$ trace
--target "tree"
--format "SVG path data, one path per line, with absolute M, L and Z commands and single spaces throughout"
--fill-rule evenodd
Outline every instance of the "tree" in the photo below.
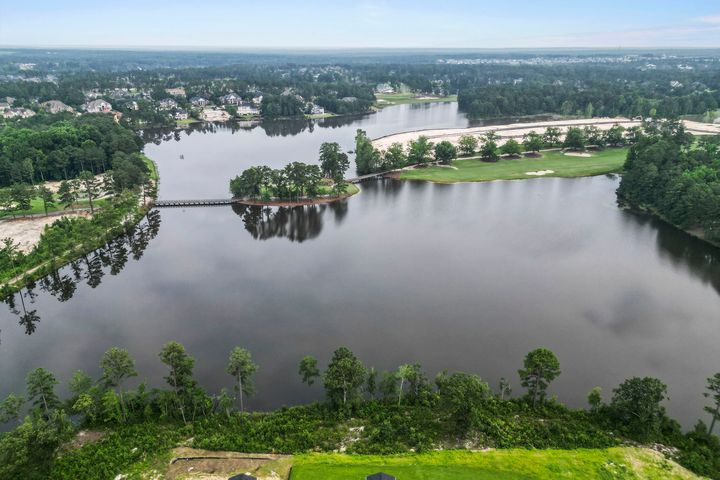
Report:
M 546 146 L 550 147 L 554 147 L 560 145 L 561 132 L 559 128 L 555 127 L 548 127 L 543 135 L 543 141 Z
M 487 399 L 490 393 L 490 389 L 487 383 L 478 376 L 460 372 L 448 376 L 445 372 L 441 374 L 436 378 L 440 400 L 443 407 L 449 411 L 454 420 L 457 427 L 462 431 L 467 431 L 472 424 L 474 411 Z
M 601 389 L 600 387 L 594 387 L 589 393 L 587 397 L 588 402 L 590 406 L 590 410 L 593 412 L 597 412 L 600 408 L 602 404 Z
M 43 368 L 37 368 L 29 373 L 26 378 L 28 399 L 35 408 L 42 408 L 46 417 L 50 415 L 50 411 L 60 406 L 60 402 L 55 392 L 55 386 L 58 382 L 53 374 Z
M 544 348 L 538 348 L 528 353 L 524 360 L 524 368 L 517 371 L 521 380 L 521 385 L 528 389 L 528 393 L 532 401 L 533 409 L 537 404 L 538 400 L 543 401 L 546 393 L 546 390 L 550 382 L 559 376 L 561 372 L 559 362 L 555 355 L 551 350 Z
M 704 410 L 711 415 L 711 422 L 708 431 L 709 435 L 713 435 L 712 434 L 716 421 L 720 419 L 720 371 L 713 376 L 707 379 L 707 385 L 706 387 L 708 391 L 703 394 L 706 398 L 711 398 L 714 403 L 712 406 L 705 406 Z
M 100 366 L 103 371 L 102 379 L 107 386 L 111 388 L 117 388 L 119 393 L 120 407 L 123 420 L 127 420 L 127 413 L 124 401 L 122 382 L 127 378 L 137 376 L 134 361 L 127 350 L 116 347 L 112 347 L 104 353 L 101 359 Z
M 543 147 L 543 140 L 542 136 L 534 131 L 532 131 L 523 136 L 523 145 L 526 151 L 536 153 L 540 151 Z
M 93 381 L 91 377 L 82 371 L 78 370 L 73 375 L 69 383 L 69 389 L 72 394 L 76 397 L 86 393 L 90 390 L 93 385 Z
M 593 125 L 589 125 L 584 127 L 583 131 L 585 138 L 585 143 L 588 145 L 594 146 L 598 148 L 601 148 L 605 147 L 605 136 L 604 132 L 600 130 L 597 126 Z
M 475 136 L 471 135 L 462 135 L 459 140 L 459 149 L 463 155 L 469 156 L 475 153 L 478 147 L 478 140 Z
M 522 151 L 521 146 L 515 139 L 510 138 L 500 147 L 503 154 L 510 156 L 515 156 L 519 155 Z
M 21 396 L 10 393 L 0 404 L 0 425 L 19 419 L 21 409 L 25 401 Z
M 434 155 L 436 161 L 444 164 L 450 164 L 457 156 L 457 149 L 451 142 L 447 141 L 440 141 L 434 148 Z
M 622 126 L 616 124 L 606 131 L 604 140 L 608 145 L 616 147 L 622 146 L 626 144 L 625 131 L 626 129 Z
M 380 156 L 373 146 L 371 141 L 364 130 L 358 129 L 356 133 L 355 141 L 356 143 L 355 151 L 356 159 L 356 169 L 358 174 L 362 175 L 374 172 L 378 167 Z
M 95 177 L 91 172 L 85 170 L 79 173 L 79 179 L 89 203 L 91 214 L 94 214 L 94 206 L 93 201 L 98 195 L 98 182 Z
M 421 165 L 430 161 L 433 147 L 433 143 L 429 141 L 427 137 L 421 136 L 414 141 L 410 141 L 409 144 L 408 163 Z
M 299 364 L 299 374 L 302 378 L 302 382 L 310 386 L 314 383 L 315 379 L 320 377 L 320 372 L 317 366 L 317 359 L 308 355 L 303 357 Z
M 403 147 L 401 143 L 395 142 L 388 147 L 387 151 L 384 152 L 383 157 L 383 169 L 392 170 L 398 169 L 404 167 L 407 163 L 407 156 L 404 151 Z
M 343 178 L 345 173 L 349 167 L 350 163 L 347 154 L 341 151 L 339 144 L 334 142 L 333 143 L 325 142 L 321 144 L 320 151 L 320 162 L 323 175 L 328 178 Z
M 340 347 L 335 351 L 326 371 L 323 378 L 327 395 L 332 404 L 345 406 L 357 396 L 359 390 L 365 381 L 366 371 L 363 365 L 351 351 L 345 347 Z
M 239 347 L 235 347 L 230 354 L 228 364 L 226 369 L 227 373 L 235 377 L 236 382 L 235 386 L 236 396 L 239 396 L 241 412 L 244 412 L 243 393 L 249 396 L 254 393 L 254 386 L 252 380 L 253 374 L 257 371 L 258 367 L 252 360 L 251 353 L 246 349 Z
M 489 161 L 496 161 L 499 159 L 498 150 L 497 144 L 493 138 L 494 133 L 490 131 L 490 133 L 486 135 L 484 139 L 480 150 L 480 154 L 483 159 Z
M 580 128 L 571 127 L 567 129 L 567 131 L 562 146 L 567 149 L 576 150 L 582 150 L 585 148 L 586 142 L 585 136 L 583 132 Z
M 505 396 L 509 397 L 512 391 L 510 387 L 509 383 L 506 378 L 502 377 L 501 377 L 499 381 L 499 396 L 500 400 L 505 400 Z
M 660 404 L 667 397 L 666 393 L 667 389 L 666 385 L 658 379 L 649 377 L 634 377 L 625 381 L 617 388 L 613 390 L 614 394 L 610 406 L 618 425 L 625 429 L 627 433 L 642 441 L 647 441 L 655 439 L 659 433 L 664 415 L 664 409 Z
M 29 210 L 33 207 L 31 203 L 34 195 L 34 189 L 27 184 L 21 183 L 11 185 L 10 194 L 11 198 L 15 205 L 15 210 L 25 211 Z
M 37 189 L 38 194 L 43 202 L 43 204 L 45 215 L 48 215 L 48 208 L 55 205 L 54 200 L 55 202 L 54 195 L 51 190 L 44 185 L 40 185 Z
M 372 366 L 368 371 L 367 375 L 366 386 L 366 390 L 368 394 L 372 397 L 374 397 L 376 392 L 378 388 L 377 383 L 378 371 Z
M 195 382 L 192 376 L 192 371 L 194 366 L 195 360 L 186 353 L 184 346 L 177 342 L 171 341 L 164 345 L 159 355 L 162 362 L 170 368 L 170 373 L 165 379 L 173 389 L 174 396 L 184 423 L 187 423 L 185 412 L 185 401 L 191 389 L 195 386 Z
M 404 364 L 399 367 L 396 373 L 396 377 L 399 381 L 398 394 L 398 405 L 400 405 L 402 398 L 404 383 L 412 373 L 412 366 L 408 364 Z
M 63 204 L 65 209 L 66 209 L 75 203 L 77 199 L 77 194 L 75 189 L 73 183 L 63 180 L 60 184 L 58 191 L 58 197 L 61 203 Z

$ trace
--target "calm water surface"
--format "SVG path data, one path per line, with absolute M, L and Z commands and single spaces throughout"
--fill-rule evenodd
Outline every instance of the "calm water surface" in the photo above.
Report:
M 444 368 L 477 372 L 495 386 L 502 375 L 511 379 L 515 393 L 521 392 L 516 373 L 527 350 L 543 345 L 557 352 L 563 372 L 550 390 L 572 406 L 584 405 L 587 391 L 599 384 L 608 398 L 612 388 L 629 375 L 657 375 L 669 384 L 669 412 L 689 427 L 702 413 L 704 379 L 720 368 L 720 252 L 654 220 L 617 209 L 614 193 L 619 179 L 603 176 L 578 179 L 553 179 L 449 185 L 379 181 L 364 184 L 362 193 L 344 202 L 326 206 L 287 209 L 229 208 L 164 209 L 155 214 L 133 235 L 67 267 L 32 290 L 15 299 L 15 315 L 8 306 L 0 310 L 0 395 L 22 390 L 25 372 L 40 365 L 53 370 L 64 383 L 77 368 L 97 376 L 100 355 L 113 344 L 129 348 L 143 379 L 157 386 L 165 372 L 156 354 L 167 340 L 180 340 L 197 360 L 196 376 L 211 393 L 231 384 L 224 370 L 228 352 L 235 344 L 249 348 L 259 364 L 257 395 L 248 402 L 253 409 L 267 409 L 321 398 L 321 386 L 303 387 L 296 373 L 300 357 L 312 353 L 324 364 L 338 345 L 348 345 L 368 365 L 387 370 L 407 362 L 421 362 L 431 375 Z M 278 166 L 292 160 L 313 161 L 321 141 L 335 141 L 351 149 L 356 128 L 366 128 L 371 136 L 416 128 L 466 125 L 467 121 L 450 105 L 388 108 L 378 115 L 276 135 L 283 124 L 245 130 L 220 127 L 213 132 L 183 132 L 145 150 L 160 164 L 162 198 L 226 197 L 227 179 L 249 165 L 263 163 Z

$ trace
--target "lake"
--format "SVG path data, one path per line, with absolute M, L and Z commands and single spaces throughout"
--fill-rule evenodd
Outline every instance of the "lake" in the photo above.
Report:
M 704 380 L 720 368 L 720 251 L 653 219 L 617 208 L 615 199 L 618 177 L 603 176 L 574 179 L 548 178 L 517 181 L 448 185 L 380 180 L 362 184 L 362 193 L 336 204 L 288 209 L 235 206 L 160 210 L 153 213 L 134 233 L 64 268 L 15 300 L 15 313 L 7 306 L 0 310 L 0 395 L 24 391 L 24 374 L 39 365 L 53 370 L 64 385 L 77 368 L 97 376 L 99 359 L 109 346 L 126 347 L 136 359 L 141 380 L 160 386 L 165 370 L 157 355 L 165 341 L 179 340 L 197 360 L 195 376 L 212 394 L 233 383 L 224 370 L 229 351 L 238 344 L 249 349 L 260 367 L 256 377 L 257 393 L 245 403 L 252 409 L 262 410 L 321 399 L 322 387 L 301 385 L 296 366 L 303 355 L 312 354 L 325 365 L 336 346 L 347 345 L 368 365 L 381 370 L 419 361 L 431 377 L 442 369 L 469 371 L 483 376 L 494 388 L 502 375 L 510 379 L 514 394 L 522 393 L 516 373 L 526 352 L 541 345 L 556 351 L 563 372 L 549 390 L 570 406 L 584 406 L 589 389 L 601 385 L 606 401 L 620 381 L 631 376 L 657 376 L 669 384 L 668 412 L 689 428 L 702 414 Z M 366 129 L 371 137 L 412 129 L 463 126 L 469 124 L 453 104 L 388 107 L 376 115 L 311 122 L 278 122 L 248 127 L 217 126 L 162 134 L 145 151 L 158 163 L 161 175 L 160 198 L 226 198 L 228 179 L 254 163 L 281 166 L 290 161 L 315 162 L 320 143 L 333 140 L 351 150 L 356 128 Z

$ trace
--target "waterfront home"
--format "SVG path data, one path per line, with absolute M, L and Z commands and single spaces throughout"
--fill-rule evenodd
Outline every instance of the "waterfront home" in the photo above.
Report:
M 240 102 L 237 107 L 237 115 L 260 115 L 260 110 L 248 102 Z
M 395 93 L 395 89 L 388 83 L 381 83 L 376 86 L 375 91 L 376 93 L 385 94 L 390 94 Z
M 165 98 L 165 99 L 160 100 L 158 104 L 159 105 L 159 109 L 163 110 L 167 110 L 177 108 L 178 104 L 174 99 L 169 98 Z
M 220 97 L 219 99 L 222 105 L 238 105 L 242 102 L 242 98 L 237 94 L 233 92 L 232 92 L 228 94 Z
M 208 105 L 209 103 L 210 102 L 206 99 L 202 97 L 198 96 L 193 96 L 190 100 L 191 105 L 195 107 L 204 107 Z
M 177 120 L 186 120 L 189 118 L 189 114 L 186 110 L 180 109 L 175 112 L 174 117 Z
M 310 111 L 311 116 L 312 115 L 322 115 L 326 112 L 325 111 L 324 107 L 314 104 L 312 104 Z

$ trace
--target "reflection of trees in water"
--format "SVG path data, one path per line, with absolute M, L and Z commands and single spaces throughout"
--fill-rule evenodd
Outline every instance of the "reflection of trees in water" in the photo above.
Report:
M 235 204 L 231 207 L 235 213 L 242 218 L 245 228 L 255 240 L 266 240 L 272 238 L 286 238 L 293 242 L 300 242 L 318 237 L 323 229 L 323 218 L 326 212 L 330 212 L 337 224 L 341 224 L 348 212 L 348 204 L 347 199 L 326 204 L 289 207 L 273 207 Z
M 256 121 L 237 121 L 221 123 L 215 123 L 199 122 L 187 125 L 180 128 L 155 128 L 144 131 L 142 135 L 144 141 L 158 145 L 166 141 L 180 141 L 184 135 L 188 136 L 196 132 L 203 133 L 215 133 L 222 130 L 229 131 L 233 134 L 239 131 L 250 131 L 259 127 L 270 137 L 283 136 L 294 136 L 306 131 L 312 133 L 316 127 L 323 128 L 338 128 L 346 126 L 368 116 L 369 114 L 355 115 L 317 119 L 296 119 Z
M 657 233 L 656 243 L 658 251 L 662 258 L 672 263 L 674 267 L 687 269 L 705 283 L 709 283 L 718 294 L 720 294 L 720 248 L 715 247 L 676 228 L 653 216 L 626 210 L 626 217 L 631 219 L 636 225 L 650 225 Z
M 80 282 L 84 281 L 92 288 L 96 288 L 101 283 L 107 269 L 111 275 L 118 275 L 127 264 L 130 253 L 134 260 L 139 260 L 150 242 L 158 233 L 161 220 L 159 211 L 153 210 L 148 213 L 145 219 L 132 230 L 110 241 L 102 247 L 86 254 L 40 279 L 37 283 L 33 282 L 16 294 L 8 296 L 2 301 L 8 305 L 10 312 L 19 318 L 19 324 L 24 327 L 26 334 L 30 335 L 36 330 L 36 326 L 40 319 L 36 309 L 29 310 L 38 295 L 36 289 L 48 293 L 61 302 L 66 302 L 72 298 Z

